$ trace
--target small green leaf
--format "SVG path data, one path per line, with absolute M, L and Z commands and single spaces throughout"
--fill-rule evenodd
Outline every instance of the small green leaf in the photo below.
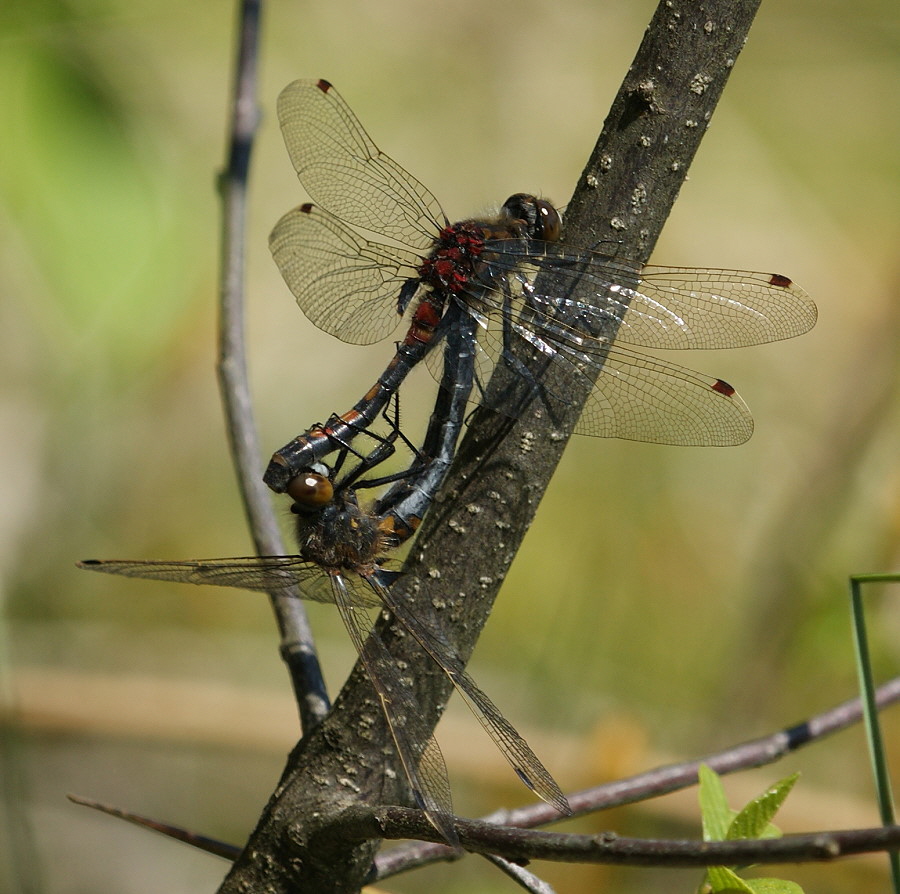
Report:
M 706 880 L 708 886 L 704 889 L 712 894 L 756 894 L 804 894 L 803 889 L 794 882 L 773 878 L 743 879 L 738 876 L 732 871 L 724 867 L 713 867 L 708 870 Z
M 785 880 L 773 878 L 761 878 L 745 880 L 746 883 L 755 894 L 804 894 L 803 890 L 800 886 L 793 882 Z
M 699 799 L 702 813 L 704 840 L 709 841 L 778 837 L 782 833 L 770 822 L 798 779 L 799 774 L 794 774 L 776 783 L 761 795 L 750 802 L 738 814 L 729 809 L 720 776 L 705 765 L 701 765 L 698 772 L 700 786 Z M 707 869 L 704 890 L 714 894 L 803 894 L 802 889 L 793 882 L 769 878 L 744 880 L 726 866 L 714 866 Z
M 760 796 L 752 800 L 741 810 L 730 824 L 726 836 L 726 840 L 747 839 L 754 839 L 766 837 L 780 837 L 780 830 L 771 825 L 771 821 L 796 782 L 799 775 L 796 773 L 776 783 Z
M 742 879 L 731 870 L 722 866 L 714 866 L 707 869 L 706 879 L 713 894 L 753 894 L 753 890 L 746 881 Z
M 705 764 L 701 764 L 698 771 L 699 783 L 699 801 L 701 810 L 704 841 L 724 841 L 732 820 L 733 813 L 728 806 L 724 790 L 719 775 Z

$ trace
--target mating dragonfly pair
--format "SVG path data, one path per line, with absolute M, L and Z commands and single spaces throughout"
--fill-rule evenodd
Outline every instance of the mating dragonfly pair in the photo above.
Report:
M 334 88 L 324 80 L 292 82 L 279 96 L 278 115 L 290 157 L 303 186 L 319 205 L 303 204 L 279 220 L 269 241 L 273 256 L 302 310 L 316 325 L 346 342 L 364 344 L 385 338 L 408 312 L 409 326 L 386 370 L 352 409 L 304 432 L 275 453 L 263 477 L 273 490 L 290 494 L 297 517 L 298 556 L 175 562 L 85 562 L 81 567 L 128 576 L 268 590 L 298 585 L 304 598 L 336 604 L 380 701 L 416 801 L 447 841 L 456 842 L 444 760 L 363 609 L 374 604 L 388 609 L 447 674 L 526 785 L 565 814 L 569 807 L 558 786 L 524 741 L 470 677 L 433 618 L 417 617 L 394 594 L 387 552 L 413 534 L 449 468 L 470 398 L 514 416 L 522 403 L 483 386 L 490 370 L 499 362 L 554 414 L 565 408 L 572 394 L 589 394 L 576 433 L 684 445 L 722 446 L 742 443 L 753 433 L 751 412 L 729 384 L 628 348 L 723 348 L 757 344 L 800 335 L 815 325 L 816 307 L 803 290 L 783 275 L 740 271 L 645 267 L 593 251 L 572 251 L 560 244 L 561 216 L 549 202 L 523 193 L 512 196 L 495 217 L 450 223 L 430 191 L 378 149 Z M 366 455 L 350 444 L 385 412 L 410 370 L 424 359 L 440 381 L 438 399 L 423 442 L 405 473 L 366 478 L 395 448 L 398 425 Z M 356 493 L 359 488 L 393 484 L 369 511 L 359 508 Z M 339 473 L 351 451 L 358 459 L 356 467 L 341 477 Z M 334 470 L 321 461 L 336 451 Z M 522 348 L 540 363 L 522 361 Z

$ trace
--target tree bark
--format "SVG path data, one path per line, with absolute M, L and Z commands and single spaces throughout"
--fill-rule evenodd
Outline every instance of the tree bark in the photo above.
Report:
M 611 239 L 619 256 L 642 263 L 648 259 L 680 188 L 752 22 L 760 0 L 696 2 L 662 0 L 616 98 L 566 213 L 565 242 L 584 249 Z M 536 403 L 516 421 L 482 408 L 475 413 L 439 500 L 426 519 L 396 592 L 431 614 L 436 610 L 447 637 L 466 660 L 470 654 L 567 441 L 567 432 Z M 221 887 L 220 892 L 357 891 L 365 881 L 378 841 L 349 840 L 341 827 L 341 812 L 353 815 L 361 806 L 405 803 L 405 779 L 392 760 L 391 739 L 373 691 L 357 665 L 326 720 L 306 735 L 291 753 L 285 771 L 245 849 Z M 393 656 L 415 670 L 414 696 L 429 724 L 437 724 L 452 686 L 409 637 L 383 621 L 377 626 Z M 571 428 L 576 418 L 563 420 Z

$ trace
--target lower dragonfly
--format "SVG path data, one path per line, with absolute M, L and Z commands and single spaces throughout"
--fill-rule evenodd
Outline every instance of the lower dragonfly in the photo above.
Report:
M 446 674 L 524 784 L 561 813 L 572 813 L 564 794 L 529 746 L 465 670 L 465 664 L 444 636 L 435 620 L 418 616 L 391 588 L 399 573 L 385 555 L 413 534 L 448 469 L 473 381 L 473 356 L 464 341 L 447 341 L 445 381 L 422 446 L 408 471 L 376 479 L 361 478 L 393 453 L 399 425 L 340 480 L 335 480 L 348 451 L 343 449 L 333 470 L 320 463 L 293 479 L 291 486 L 299 555 L 177 561 L 86 561 L 78 564 L 85 569 L 132 577 L 268 591 L 298 586 L 304 599 L 335 604 L 378 696 L 415 801 L 443 837 L 451 844 L 457 844 L 447 772 L 439 749 L 380 637 L 374 632 L 366 609 L 377 605 L 389 611 Z M 369 512 L 359 506 L 356 490 L 392 481 L 394 485 Z
M 606 253 L 576 250 L 561 244 L 562 217 L 549 201 L 523 193 L 512 195 L 496 215 L 450 223 L 435 196 L 420 182 L 379 149 L 333 86 L 325 80 L 300 80 L 285 87 L 278 99 L 278 115 L 287 150 L 301 183 L 318 205 L 303 204 L 285 214 L 271 233 L 270 248 L 283 277 L 306 316 L 321 329 L 349 343 L 367 344 L 386 337 L 409 309 L 409 327 L 388 367 L 354 408 L 300 434 L 274 454 L 264 476 L 271 489 L 283 493 L 291 479 L 373 422 L 403 379 L 464 316 L 474 321 L 469 330 L 483 356 L 484 373 L 501 357 L 540 391 L 541 387 L 515 359 L 515 344 L 530 346 L 562 380 L 553 397 L 566 405 L 570 393 L 589 393 L 576 433 L 680 445 L 719 446 L 741 444 L 753 430 L 751 411 L 726 381 L 685 369 L 627 346 L 656 349 L 717 349 L 759 344 L 793 337 L 808 331 L 816 321 L 816 308 L 808 294 L 785 275 L 747 271 L 644 266 Z M 512 416 L 518 411 L 499 395 L 489 405 Z M 447 315 L 454 306 L 460 313 L 448 322 Z

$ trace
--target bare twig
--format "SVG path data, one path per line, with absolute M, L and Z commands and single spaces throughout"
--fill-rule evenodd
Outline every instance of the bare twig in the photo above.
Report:
M 547 883 L 522 866 L 491 854 L 483 854 L 486 859 L 515 881 L 522 888 L 532 894 L 554 894 L 554 889 Z
M 569 799 L 579 815 L 654 797 L 695 784 L 699 764 L 703 762 L 722 774 L 772 763 L 785 755 L 858 722 L 862 715 L 860 699 L 853 699 L 807 720 L 768 736 L 734 746 L 705 758 L 669 766 L 570 795 Z M 233 861 L 241 853 L 239 848 L 167 823 L 158 821 L 84 797 L 68 795 L 73 802 L 125 820 Z M 877 828 L 791 837 L 792 847 L 801 850 L 808 844 L 807 856 L 796 859 L 831 859 L 836 855 L 831 844 L 823 849 L 823 842 L 836 842 L 841 855 L 849 854 L 848 845 L 856 853 L 881 850 L 893 843 L 893 833 L 886 838 Z M 419 842 L 398 847 L 376 859 L 375 866 L 378 880 L 434 862 L 458 859 L 461 852 L 435 842 Z M 639 842 L 605 836 L 606 854 L 611 856 L 610 862 L 626 862 L 630 854 L 642 862 L 649 853 L 668 848 L 681 862 L 695 858 L 709 860 L 709 850 L 703 842 Z M 498 812 L 470 827 L 472 850 L 480 829 L 489 828 L 506 835 L 517 829 L 533 828 L 559 819 L 544 804 Z M 876 689 L 876 704 L 879 709 L 900 700 L 900 676 Z M 528 890 L 541 891 L 541 879 L 523 877 L 520 881 Z M 574 836 L 578 840 L 571 846 L 581 855 L 586 841 L 597 841 L 596 836 Z M 543 859 L 567 860 L 571 851 L 563 851 L 558 857 L 542 852 Z M 408 830 L 406 813 L 400 813 L 399 818 L 404 836 Z M 501 860 L 496 863 L 507 872 L 507 861 Z M 481 854 L 490 858 L 487 841 Z
M 859 722 L 862 717 L 861 699 L 855 698 L 797 724 L 767 736 L 733 746 L 706 757 L 671 765 L 567 795 L 576 816 L 630 804 L 696 785 L 699 765 L 705 763 L 721 775 L 771 764 L 789 754 Z M 398 847 L 376 858 L 377 878 L 382 879 L 424 864 L 454 858 L 458 854 L 442 844 L 417 842 Z M 507 811 L 493 820 L 508 827 L 533 828 L 556 821 L 560 818 L 544 804 L 535 805 Z M 900 677 L 896 677 L 876 689 L 876 703 L 880 710 L 900 700 Z
M 258 119 L 256 84 L 261 0 L 244 0 L 240 5 L 237 55 L 232 107 L 228 163 L 219 181 L 223 215 L 220 300 L 218 373 L 231 451 L 246 514 L 258 554 L 279 555 L 285 552 L 268 492 L 261 480 L 261 454 L 252 409 L 246 365 L 243 303 L 246 230 L 246 198 L 250 156 Z M 303 729 L 308 730 L 327 714 L 329 703 L 310 628 L 299 594 L 277 591 L 269 594 L 281 636 L 281 653 L 289 669 Z
M 455 826 L 461 843 L 467 851 L 492 853 L 513 861 L 539 859 L 552 861 L 680 868 L 701 868 L 713 865 L 740 865 L 760 863 L 820 862 L 862 853 L 879 852 L 900 847 L 900 826 L 818 832 L 777 838 L 706 842 L 697 840 L 641 839 L 619 837 L 614 832 L 586 835 L 518 829 L 459 818 Z M 419 810 L 399 807 L 383 807 L 372 812 L 361 810 L 342 817 L 343 832 L 347 836 L 364 839 L 374 834 L 389 838 L 437 838 L 438 834 Z
M 73 803 L 90 808 L 141 827 L 158 833 L 214 855 L 230 860 L 235 860 L 241 849 L 234 846 L 172 824 L 152 819 L 133 812 L 81 796 L 70 793 L 66 797 Z

